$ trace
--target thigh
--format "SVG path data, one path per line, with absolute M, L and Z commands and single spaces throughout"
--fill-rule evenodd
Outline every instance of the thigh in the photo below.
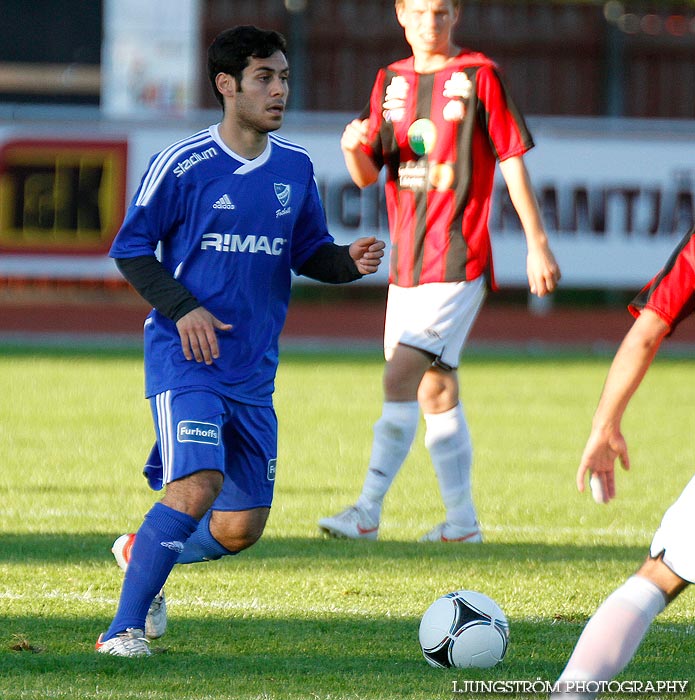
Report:
M 222 437 L 225 448 L 224 482 L 221 491 L 212 508 L 217 511 L 246 511 L 258 508 L 270 508 L 273 499 L 277 462 L 277 418 L 273 408 L 266 406 L 252 406 L 231 401 L 227 420 L 223 426 Z
M 224 399 L 214 392 L 207 390 L 187 390 L 166 391 L 150 399 L 157 440 L 157 444 L 161 465 L 161 481 L 165 485 L 204 470 L 224 473 L 225 457 L 225 446 L 222 438 L 226 407 Z
M 383 384 L 386 401 L 417 401 L 418 390 L 424 375 L 432 365 L 433 356 L 422 350 L 403 345 L 397 345 L 391 354 L 390 358 L 386 363 L 384 370 Z
M 223 476 L 220 472 L 208 470 L 202 470 L 186 476 L 171 482 L 167 485 L 165 494 L 162 499 L 162 503 L 173 509 L 187 514 L 199 520 L 211 507 L 220 491 L 223 481 Z

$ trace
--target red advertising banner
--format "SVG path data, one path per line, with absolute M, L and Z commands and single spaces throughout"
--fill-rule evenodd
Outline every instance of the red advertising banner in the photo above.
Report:
M 128 145 L 126 141 L 11 139 L 0 145 L 0 254 L 101 256 L 106 253 L 123 220 L 126 203 Z

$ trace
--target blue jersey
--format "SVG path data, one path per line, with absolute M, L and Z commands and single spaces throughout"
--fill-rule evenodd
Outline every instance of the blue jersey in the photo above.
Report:
M 240 402 L 258 405 L 271 405 L 278 358 L 278 338 L 285 321 L 291 286 L 291 270 L 297 271 L 320 246 L 331 241 L 318 193 L 311 160 L 305 150 L 271 132 L 265 152 L 251 161 L 232 152 L 221 139 L 215 125 L 168 147 L 152 159 L 111 248 L 110 257 L 127 258 L 154 254 L 158 248 L 162 265 L 196 297 L 201 305 L 222 321 L 233 325 L 233 330 L 217 332 L 221 356 L 211 365 L 185 360 L 175 323 L 153 309 L 145 323 L 145 360 L 146 396 L 153 396 L 166 390 L 190 387 L 209 387 Z

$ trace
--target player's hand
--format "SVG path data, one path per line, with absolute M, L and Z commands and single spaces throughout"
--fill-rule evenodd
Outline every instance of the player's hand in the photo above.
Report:
M 193 360 L 210 365 L 220 356 L 216 331 L 230 331 L 233 325 L 222 322 L 203 307 L 197 307 L 178 320 L 176 324 L 181 340 L 183 353 L 186 360 Z
M 585 482 L 587 473 L 590 474 L 590 486 L 593 498 L 598 503 L 607 503 L 616 496 L 615 483 L 615 460 L 619 459 L 621 465 L 624 470 L 629 470 L 630 466 L 627 445 L 619 429 L 608 433 L 595 428 L 588 439 L 577 473 L 576 478 L 577 489 L 581 492 L 585 492 Z
M 364 120 L 354 119 L 345 128 L 340 143 L 342 150 L 348 152 L 353 152 L 368 144 L 368 132 L 369 120 Z
M 561 272 L 553 254 L 547 246 L 543 246 L 536 249 L 529 250 L 527 257 L 527 273 L 530 291 L 537 296 L 542 297 L 554 291 L 561 277 Z
M 385 242 L 377 239 L 373 236 L 358 239 L 351 244 L 349 248 L 349 252 L 360 274 L 364 275 L 373 274 L 378 268 L 384 255 Z

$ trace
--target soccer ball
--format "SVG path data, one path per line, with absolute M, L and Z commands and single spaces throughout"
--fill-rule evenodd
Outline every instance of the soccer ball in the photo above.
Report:
M 447 594 L 434 601 L 424 614 L 419 627 L 419 641 L 425 659 L 431 666 L 441 668 L 451 667 L 466 668 L 490 668 L 502 660 L 507 650 L 509 635 L 509 624 L 501 608 L 488 596 L 476 591 L 461 590 Z

